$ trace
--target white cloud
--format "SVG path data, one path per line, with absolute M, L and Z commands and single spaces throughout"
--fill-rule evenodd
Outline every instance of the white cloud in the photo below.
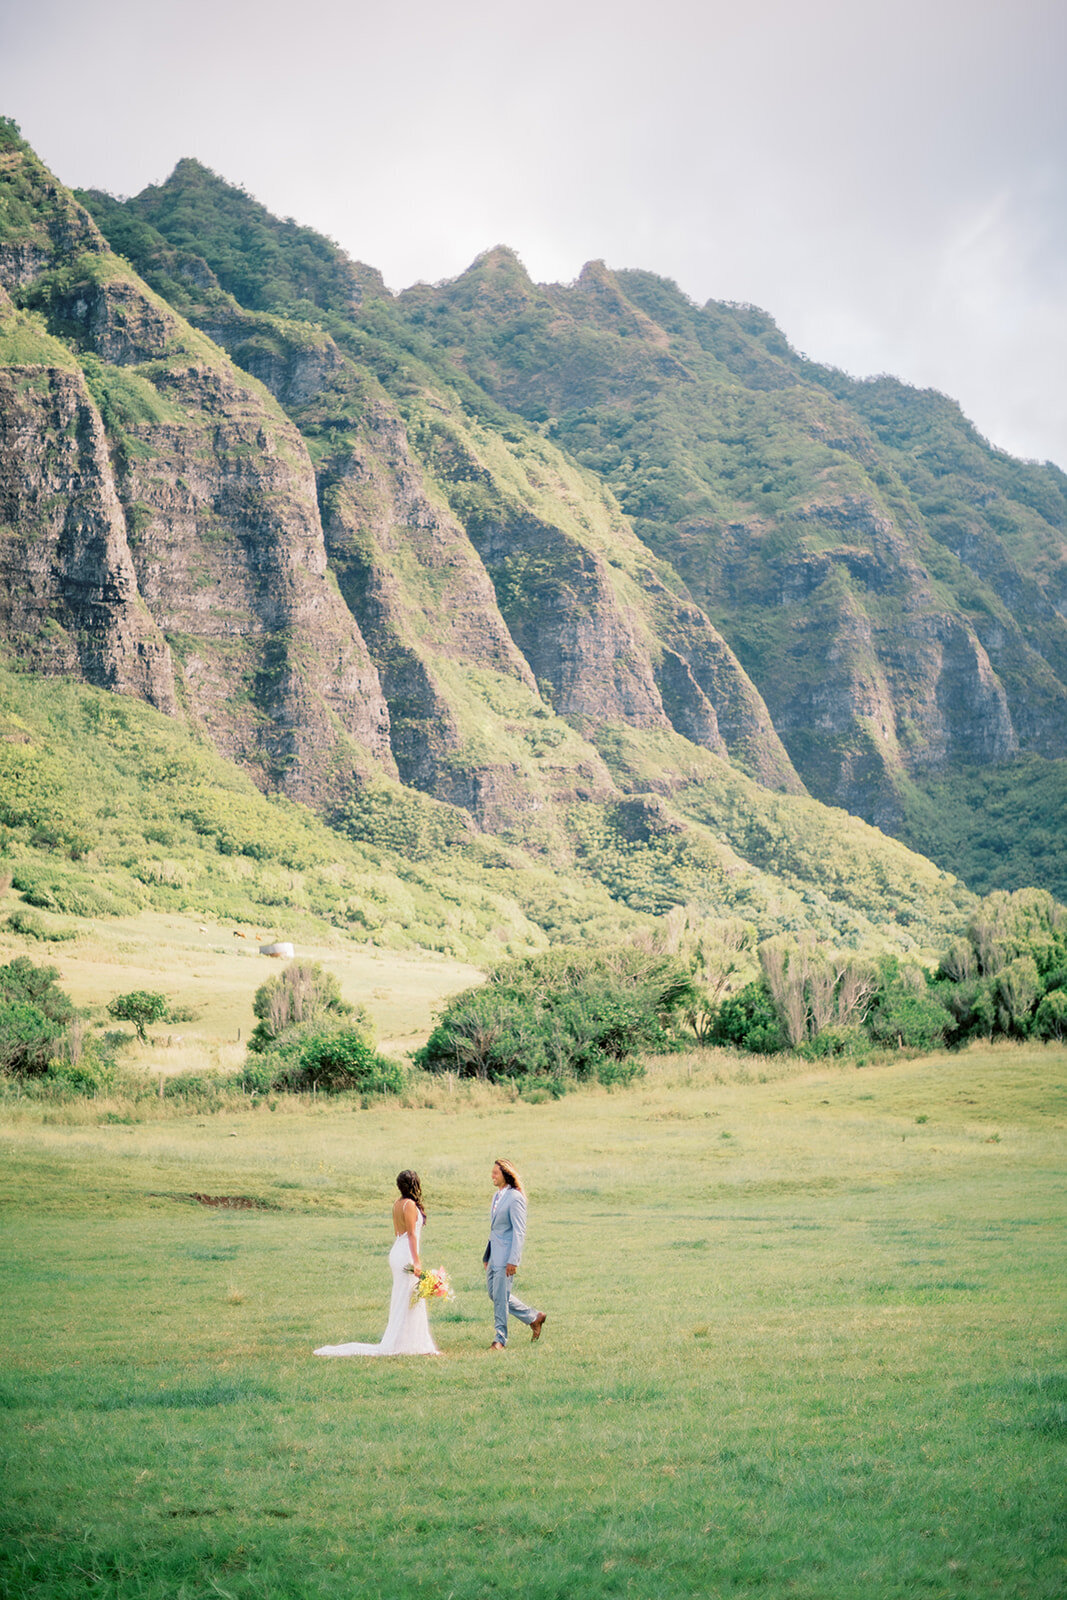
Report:
M 401 8 L 354 1 L 190 0 L 179 11 L 145 0 L 100 0 L 92 9 L 41 0 L 6 18 L 0 99 L 64 182 L 128 193 L 163 179 L 180 155 L 193 154 L 279 211 L 324 230 L 398 286 L 453 275 L 489 244 L 512 243 L 536 277 L 572 279 L 588 257 L 661 271 L 694 296 L 757 301 L 808 354 L 860 373 L 884 369 L 953 394 L 996 444 L 1067 464 L 1064 194 L 1067 102 L 1061 91 L 1067 20 L 1061 0 L 897 0 L 893 6 L 845 0 L 662 0 L 654 12 L 636 0 L 541 0 L 536 9 L 487 0 L 410 0 Z

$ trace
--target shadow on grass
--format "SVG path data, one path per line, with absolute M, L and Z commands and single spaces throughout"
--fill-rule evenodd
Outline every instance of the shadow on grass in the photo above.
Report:
M 33 1375 L 0 1384 L 0 1410 L 50 1410 L 62 1409 L 107 1412 L 146 1409 L 205 1409 L 254 1401 L 278 1401 L 278 1392 L 271 1387 L 249 1381 L 213 1379 L 153 1389 L 144 1386 L 95 1397 L 82 1393 L 83 1380 L 78 1375 Z

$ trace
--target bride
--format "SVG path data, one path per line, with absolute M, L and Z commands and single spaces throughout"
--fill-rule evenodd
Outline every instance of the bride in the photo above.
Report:
M 405 1169 L 396 1178 L 399 1195 L 391 1210 L 395 1237 L 389 1256 L 393 1282 L 388 1324 L 380 1343 L 353 1343 L 320 1347 L 313 1353 L 326 1357 L 410 1355 L 435 1355 L 439 1353 L 430 1334 L 426 1300 L 420 1300 L 412 1307 L 411 1300 L 421 1269 L 419 1246 L 421 1231 L 426 1215 L 418 1173 Z

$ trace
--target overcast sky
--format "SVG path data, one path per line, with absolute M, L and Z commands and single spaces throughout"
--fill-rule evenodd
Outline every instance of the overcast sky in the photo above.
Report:
M 405 0 L 181 0 L 36 0 L 33 6 L 0 0 L 0 104 L 64 183 L 128 194 L 164 179 L 180 157 L 191 154 L 280 213 L 316 227 L 383 272 L 391 288 L 453 276 L 489 245 L 511 244 L 537 280 L 573 280 L 589 258 L 673 277 L 692 298 L 752 301 L 772 313 L 796 348 L 859 375 L 885 371 L 953 395 L 992 443 L 1067 468 L 1067 8 L 1063 0 L 552 0 Z

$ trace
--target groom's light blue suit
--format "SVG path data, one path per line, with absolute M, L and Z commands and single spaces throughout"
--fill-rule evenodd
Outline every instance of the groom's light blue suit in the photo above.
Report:
M 509 1264 L 516 1267 L 520 1264 L 525 1237 L 527 1210 L 525 1196 L 518 1190 L 506 1185 L 495 1192 L 491 1211 L 489 1239 L 483 1257 L 487 1270 L 487 1289 L 494 1306 L 495 1340 L 506 1345 L 509 1315 L 530 1326 L 540 1314 L 516 1298 L 511 1292 L 511 1282 L 506 1270 Z

